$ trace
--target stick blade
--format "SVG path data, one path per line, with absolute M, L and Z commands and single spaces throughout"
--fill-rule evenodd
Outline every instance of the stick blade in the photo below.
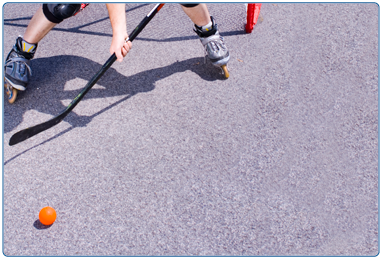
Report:
M 33 126 L 34 127 L 27 128 L 16 133 L 11 137 L 9 141 L 9 145 L 12 146 L 19 143 L 24 141 L 35 135 L 39 134 L 39 133 L 48 129 L 54 126 L 63 120 L 63 116 L 61 115 L 43 123 Z
M 16 133 L 11 137 L 9 141 L 9 145 L 12 146 L 21 142 L 31 137 L 29 133 L 29 129 L 31 128 L 27 128 L 27 129 L 22 130 Z

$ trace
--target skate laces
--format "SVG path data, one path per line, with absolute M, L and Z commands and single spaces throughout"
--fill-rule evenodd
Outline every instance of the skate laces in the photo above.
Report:
M 218 46 L 216 41 L 212 41 L 211 43 L 210 41 L 210 46 L 211 50 L 215 52 L 219 51 L 219 46 Z
M 216 53 L 217 53 L 222 50 L 223 51 L 227 50 L 226 49 L 223 37 L 218 34 L 216 34 L 207 38 L 201 38 L 202 44 L 204 47 L 205 53 L 208 53 L 208 50 L 213 52 Z
M 202 42 L 202 47 L 204 51 L 205 58 L 204 59 L 204 63 L 206 63 L 206 59 L 209 54 L 209 53 L 213 52 L 214 53 L 218 53 L 221 51 L 226 51 L 226 47 L 224 42 L 224 38 L 218 33 L 220 32 L 215 32 L 217 33 L 206 38 L 200 37 L 201 44 Z

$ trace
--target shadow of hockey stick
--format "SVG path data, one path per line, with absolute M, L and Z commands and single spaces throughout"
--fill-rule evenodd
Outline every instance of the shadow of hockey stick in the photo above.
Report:
M 35 149 L 35 148 L 45 144 L 71 131 L 73 129 L 78 127 L 74 125 L 72 125 L 72 126 L 59 133 L 52 137 L 42 142 L 41 143 L 29 148 L 18 154 L 14 156 L 8 160 L 4 162 L 4 166 L 10 162 L 14 160 L 20 156 L 30 151 L 31 150 Z M 129 95 L 103 109 L 92 115 L 86 118 L 90 121 L 97 116 L 107 111 L 121 103 L 133 96 L 134 95 Z

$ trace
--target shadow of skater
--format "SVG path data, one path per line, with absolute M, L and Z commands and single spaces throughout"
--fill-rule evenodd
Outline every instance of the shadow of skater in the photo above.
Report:
M 32 60 L 33 76 L 28 87 L 27 91 L 19 93 L 16 103 L 11 105 L 7 103 L 4 106 L 4 132 L 10 132 L 22 122 L 25 113 L 29 110 L 35 110 L 39 112 L 55 116 L 67 107 L 62 104 L 62 100 L 73 100 L 80 92 L 86 83 L 80 89 L 72 90 L 63 90 L 67 81 L 77 78 L 79 78 L 89 81 L 102 65 L 86 58 L 68 55 L 45 58 Z M 173 74 L 190 70 L 197 74 L 205 80 L 210 81 L 218 80 L 216 68 L 208 64 L 204 64 L 204 57 L 199 57 L 177 62 L 165 67 L 149 70 L 127 77 L 119 73 L 112 67 L 105 73 L 97 83 L 106 89 L 92 88 L 83 99 L 123 96 L 128 95 L 129 98 L 137 94 L 152 91 L 155 87 L 155 82 Z M 81 127 L 86 125 L 95 116 L 80 116 L 76 114 L 74 109 L 64 120 L 75 127 Z M 32 126 L 43 121 L 35 122 L 31 121 L 27 123 Z

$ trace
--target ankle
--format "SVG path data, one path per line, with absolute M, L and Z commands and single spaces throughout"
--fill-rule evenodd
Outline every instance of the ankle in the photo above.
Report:
M 211 17 L 211 22 L 206 25 L 200 27 L 195 24 L 195 26 L 194 30 L 199 36 L 200 37 L 208 37 L 212 35 L 216 34 L 217 30 L 217 25 L 214 20 L 212 16 Z
M 15 51 L 19 54 L 23 56 L 28 59 L 32 59 L 35 53 L 37 48 L 37 44 L 33 44 L 26 41 L 21 37 L 19 36 L 16 41 L 15 47 Z

